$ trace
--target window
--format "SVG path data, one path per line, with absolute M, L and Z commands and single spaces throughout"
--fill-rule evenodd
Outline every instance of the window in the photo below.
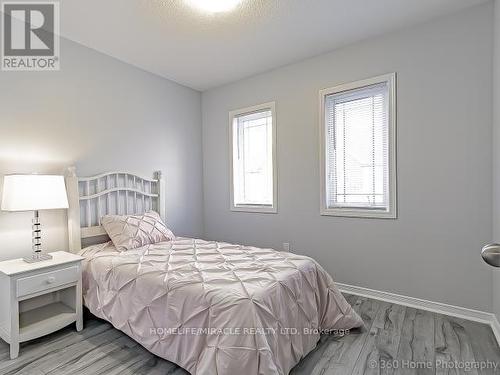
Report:
M 388 75 L 323 90 L 320 92 L 321 118 L 320 140 L 321 156 L 321 215 L 396 218 L 396 187 L 395 160 L 396 154 L 395 139 L 395 74 Z
M 273 102 L 230 112 L 231 146 L 231 209 L 235 211 L 264 212 L 277 213 L 277 194 L 275 153 L 276 133 L 275 106 Z

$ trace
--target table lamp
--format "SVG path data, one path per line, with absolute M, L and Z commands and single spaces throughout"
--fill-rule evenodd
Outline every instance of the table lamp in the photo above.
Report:
M 56 175 L 16 174 L 4 176 L 1 210 L 6 211 L 34 211 L 34 215 L 32 229 L 32 256 L 23 258 L 25 262 L 32 263 L 47 260 L 53 258 L 48 254 L 42 254 L 41 237 L 41 225 L 39 217 L 39 210 L 58 209 L 63 209 L 68 208 L 68 202 L 65 185 L 64 177 Z

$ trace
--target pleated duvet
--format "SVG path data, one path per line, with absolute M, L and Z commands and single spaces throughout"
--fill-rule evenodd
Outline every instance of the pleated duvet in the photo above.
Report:
M 172 241 L 159 243 L 120 253 L 110 242 L 85 248 L 79 253 L 86 258 L 83 263 L 83 283 L 84 303 L 93 314 L 108 321 L 153 353 L 177 364 L 193 374 L 224 375 L 288 374 L 292 367 L 316 346 L 321 333 L 344 334 L 346 330 L 361 326 L 362 321 L 335 286 L 331 277 L 319 264 L 309 257 L 267 249 L 186 238 L 178 238 Z

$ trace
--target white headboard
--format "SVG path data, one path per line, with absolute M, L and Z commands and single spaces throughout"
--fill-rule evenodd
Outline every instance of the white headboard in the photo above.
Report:
M 101 236 L 106 234 L 100 223 L 101 217 L 108 214 L 118 215 L 141 214 L 150 210 L 156 210 L 165 221 L 165 185 L 160 171 L 154 172 L 153 178 L 147 178 L 128 172 L 109 172 L 89 177 L 77 177 L 75 167 L 69 167 L 66 176 L 66 186 L 69 204 L 68 215 L 69 249 L 72 253 L 81 250 L 81 239 Z

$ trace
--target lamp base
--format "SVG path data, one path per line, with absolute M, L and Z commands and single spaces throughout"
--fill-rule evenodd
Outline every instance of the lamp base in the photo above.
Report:
M 28 263 L 35 263 L 45 261 L 52 259 L 51 255 L 42 253 L 41 244 L 41 224 L 39 218 L 39 212 L 35 209 L 34 214 L 32 230 L 32 247 L 33 251 L 31 257 L 24 257 L 23 260 Z
M 28 263 L 35 263 L 52 259 L 53 257 L 49 254 L 34 254 L 30 257 L 24 257 L 23 260 L 24 261 Z

